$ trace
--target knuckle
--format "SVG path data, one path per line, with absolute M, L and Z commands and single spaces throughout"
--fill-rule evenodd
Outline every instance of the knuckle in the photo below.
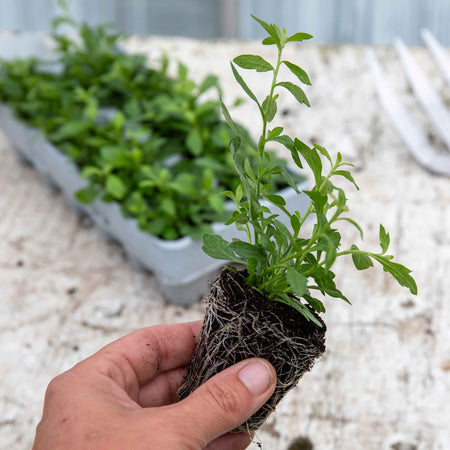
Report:
M 215 382 L 212 382 L 205 385 L 207 395 L 214 407 L 219 410 L 226 414 L 234 415 L 240 412 L 240 405 L 241 403 L 237 394 L 231 387 L 225 385 L 221 385 Z
M 47 387 L 45 395 L 46 399 L 49 400 L 53 399 L 55 396 L 59 396 L 62 392 L 64 392 L 67 386 L 67 377 L 65 373 L 64 373 L 57 376 L 51 380 Z
M 51 380 L 47 387 L 46 394 L 46 396 L 50 397 L 56 394 L 60 391 L 62 387 L 61 385 L 63 381 L 62 379 L 63 375 L 59 375 L 57 376 Z

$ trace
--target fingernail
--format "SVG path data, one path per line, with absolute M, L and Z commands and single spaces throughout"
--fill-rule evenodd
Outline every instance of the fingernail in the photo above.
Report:
M 263 394 L 269 387 L 271 383 L 272 379 L 272 375 L 271 371 L 267 365 L 263 362 L 257 360 L 246 365 L 238 374 L 238 376 L 241 381 L 253 395 L 257 396 Z

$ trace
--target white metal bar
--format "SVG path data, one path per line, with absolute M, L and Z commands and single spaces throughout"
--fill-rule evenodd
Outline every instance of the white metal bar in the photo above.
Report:
M 417 98 L 428 117 L 437 134 L 439 135 L 450 150 L 450 114 L 444 103 L 436 91 L 432 86 L 425 74 L 411 54 L 402 40 L 397 39 L 393 42 L 399 55 L 412 88 Z
M 403 106 L 394 90 L 389 83 L 373 50 L 367 49 L 366 54 L 369 67 L 371 71 L 379 98 L 382 105 L 391 122 L 406 145 L 411 154 L 421 165 L 438 174 L 450 176 L 450 155 L 444 155 L 436 152 L 430 145 L 425 135 L 412 120 L 405 107 Z
M 440 69 L 444 77 L 450 86 L 450 59 L 449 57 L 440 43 L 428 29 L 421 29 L 421 36 L 434 59 L 437 65 Z

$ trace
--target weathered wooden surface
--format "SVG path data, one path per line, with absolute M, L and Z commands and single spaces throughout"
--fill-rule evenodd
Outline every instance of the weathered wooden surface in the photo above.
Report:
M 350 260 L 339 261 L 336 267 L 340 287 L 353 302 L 353 307 L 335 300 L 327 300 L 328 348 L 326 355 L 283 402 L 276 414 L 257 436 L 265 449 L 286 449 L 290 441 L 301 434 L 310 438 L 316 449 L 376 450 L 387 449 L 443 450 L 450 448 L 448 425 L 450 414 L 450 276 L 450 180 L 434 176 L 421 169 L 411 158 L 381 113 L 364 60 L 363 49 L 356 47 L 293 47 L 288 56 L 308 70 L 314 85 L 308 91 L 313 108 L 299 107 L 289 96 L 282 96 L 283 126 L 306 141 L 313 140 L 324 145 L 334 154 L 339 150 L 357 166 L 354 174 L 361 189 L 347 192 L 352 215 L 366 230 L 365 248 L 377 249 L 378 222 L 382 221 L 391 234 L 393 251 L 399 261 L 413 268 L 420 292 L 415 298 L 378 270 L 356 272 Z M 45 388 L 51 378 L 115 338 L 143 326 L 201 318 L 203 306 L 177 307 L 164 302 L 152 275 L 134 270 L 116 244 L 103 240 L 96 228 L 69 209 L 61 197 L 40 180 L 34 170 L 16 160 L 6 139 L 0 137 L 0 370 L 0 449 L 30 448 L 41 411 Z M 228 103 L 241 94 L 231 76 L 228 61 L 237 54 L 259 52 L 259 44 L 133 38 L 129 43 L 130 50 L 146 50 L 153 59 L 163 50 L 187 63 L 195 80 L 212 71 L 220 76 Z M 392 49 L 378 49 L 378 53 L 391 78 L 420 125 L 426 122 L 411 96 Z M 448 103 L 450 95 L 424 51 L 414 52 Z M 250 102 L 236 110 L 236 115 L 254 130 L 259 119 Z M 249 74 L 249 79 L 261 80 L 256 90 L 261 96 L 265 91 L 265 75 Z M 345 242 L 359 238 L 350 228 L 344 228 Z M 269 58 L 272 49 L 265 49 Z

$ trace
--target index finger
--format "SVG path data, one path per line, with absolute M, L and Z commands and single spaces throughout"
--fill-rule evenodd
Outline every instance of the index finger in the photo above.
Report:
M 187 365 L 193 354 L 201 331 L 202 321 L 197 321 L 180 324 L 152 326 L 136 331 L 113 342 L 100 350 L 89 359 L 100 366 L 96 367 L 120 384 L 125 389 L 129 392 L 133 385 L 143 386 L 160 373 Z

